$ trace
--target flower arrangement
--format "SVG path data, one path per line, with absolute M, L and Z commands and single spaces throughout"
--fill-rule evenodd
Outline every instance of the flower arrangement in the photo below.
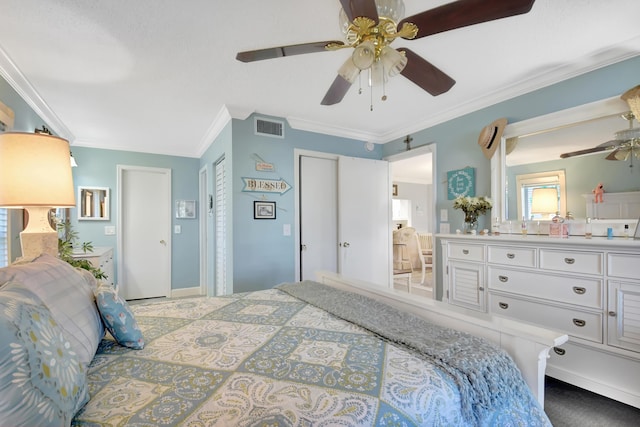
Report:
M 488 198 L 483 196 L 475 197 L 471 197 L 459 196 L 454 200 L 453 207 L 455 209 L 460 209 L 464 212 L 466 216 L 470 214 L 475 215 L 475 216 L 485 214 L 487 210 L 492 209 L 492 201 Z
M 484 214 L 488 210 L 492 208 L 492 201 L 488 198 L 483 196 L 475 197 L 469 197 L 459 196 L 454 200 L 453 209 L 460 209 L 465 213 L 464 224 L 464 233 L 468 233 L 477 228 L 478 215 Z

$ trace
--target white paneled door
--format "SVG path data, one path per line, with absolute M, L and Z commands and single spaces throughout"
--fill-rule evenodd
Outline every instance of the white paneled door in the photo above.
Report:
M 300 214 L 302 227 L 300 235 L 301 241 L 300 255 L 302 280 L 314 280 L 316 271 L 323 270 L 334 272 L 338 272 L 338 244 L 337 221 L 338 208 L 337 201 L 337 159 L 300 156 L 300 186 L 303 190 L 300 195 Z
M 171 214 L 172 210 L 171 199 L 171 169 L 165 169 L 118 165 L 118 279 L 120 294 L 126 299 L 135 299 L 170 296 L 171 290 Z
M 338 156 L 332 157 L 311 155 L 300 157 L 299 207 L 300 211 L 300 267 L 301 279 L 313 279 L 316 270 L 336 271 L 348 277 L 388 286 L 390 282 L 390 251 L 391 244 L 389 163 L 384 161 Z
M 338 163 L 338 197 L 339 215 L 338 228 L 340 253 L 339 260 L 339 271 L 344 275 L 389 287 L 391 277 L 390 270 L 391 259 L 390 254 L 391 243 L 390 214 L 391 187 L 389 177 L 389 163 L 385 161 L 341 156 Z

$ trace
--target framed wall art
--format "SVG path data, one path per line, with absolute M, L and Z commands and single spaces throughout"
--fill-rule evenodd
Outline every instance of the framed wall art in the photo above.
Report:
M 447 172 L 447 188 L 448 200 L 453 200 L 460 196 L 464 196 L 475 197 L 475 170 L 472 168 L 466 168 Z
M 196 200 L 177 200 L 176 203 L 176 218 L 183 219 L 192 219 L 196 218 Z
M 254 201 L 254 219 L 276 219 L 276 202 L 270 201 Z

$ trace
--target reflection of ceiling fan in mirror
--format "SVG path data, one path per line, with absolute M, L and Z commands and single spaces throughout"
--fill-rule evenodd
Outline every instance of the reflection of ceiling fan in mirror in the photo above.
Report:
M 346 41 L 325 41 L 276 47 L 238 53 L 236 59 L 243 62 L 249 62 L 280 57 L 348 48 L 354 48 L 353 53 L 340 68 L 337 76 L 322 101 L 321 105 L 330 105 L 339 103 L 363 70 L 368 70 L 367 86 L 383 86 L 389 77 L 401 74 L 434 97 L 446 92 L 455 84 L 455 80 L 417 54 L 406 48 L 394 49 L 389 46 L 396 38 L 415 39 L 463 27 L 530 12 L 535 0 L 460 0 L 434 8 L 404 19 L 404 4 L 402 0 L 340 0 L 341 5 L 340 22 Z
M 612 150 L 610 154 L 604 158 L 608 160 L 613 160 L 626 161 L 634 156 L 640 160 L 640 128 L 633 128 L 634 113 L 628 112 L 620 116 L 629 122 L 629 128 L 615 133 L 615 139 L 600 144 L 592 148 L 561 154 L 560 158 L 567 158 L 605 151 Z

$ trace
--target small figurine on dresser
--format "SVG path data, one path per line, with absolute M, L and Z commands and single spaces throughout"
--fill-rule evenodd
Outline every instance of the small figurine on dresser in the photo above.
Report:
M 603 197 L 604 191 L 603 184 L 599 183 L 593 191 L 592 191 L 594 195 L 594 203 L 603 203 Z

